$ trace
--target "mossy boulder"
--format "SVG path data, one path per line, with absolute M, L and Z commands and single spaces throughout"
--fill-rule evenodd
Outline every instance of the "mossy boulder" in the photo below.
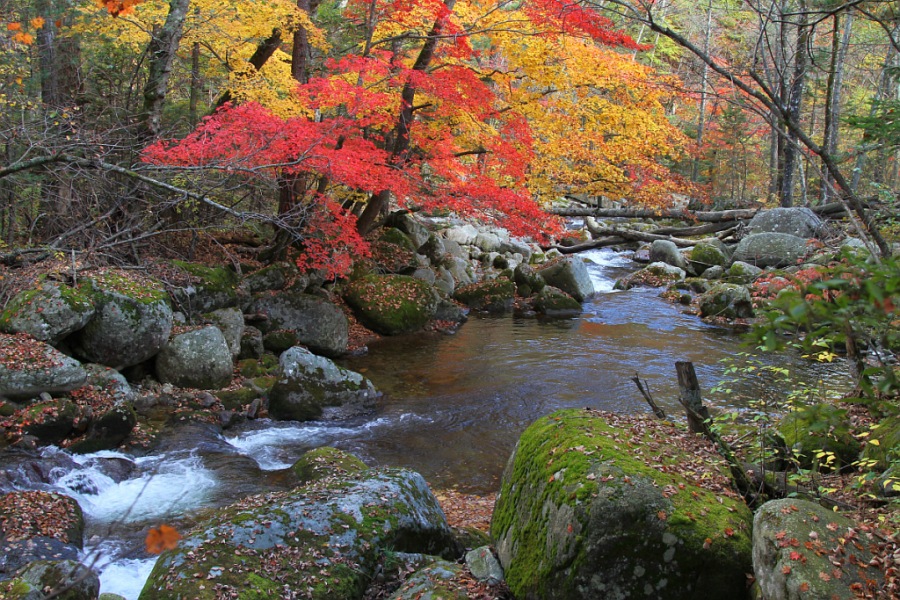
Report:
M 291 470 L 302 484 L 305 484 L 331 477 L 340 477 L 360 473 L 368 468 L 358 457 L 344 451 L 331 447 L 321 447 L 307 452 L 291 466 Z
M 398 213 L 390 214 L 385 224 L 390 228 L 395 228 L 405 234 L 411 242 L 411 249 L 416 250 L 426 243 L 432 234 L 427 227 L 409 213 Z
M 786 414 L 778 424 L 778 430 L 785 441 L 787 447 L 805 468 L 814 466 L 831 469 L 848 465 L 857 460 L 862 449 L 860 443 L 852 434 L 850 430 L 847 410 L 828 403 L 803 406 Z
M 730 257 L 726 249 L 723 248 L 724 244 L 720 245 L 712 242 L 700 242 L 693 247 L 690 253 L 690 263 L 698 274 L 702 273 L 712 266 L 717 266 L 724 267 L 729 263 Z
M 742 284 L 750 284 L 760 276 L 765 270 L 749 263 L 741 261 L 734 261 L 728 268 L 724 274 L 730 282 Z
M 595 290 L 584 260 L 576 256 L 567 256 L 545 263 L 537 268 L 537 272 L 547 284 L 560 289 L 570 295 L 578 301 L 582 302 L 594 295 Z
M 85 327 L 71 336 L 73 348 L 77 355 L 90 362 L 99 363 L 119 370 L 142 362 L 154 356 L 168 341 L 173 323 L 173 315 L 167 292 L 160 283 L 131 273 L 124 274 L 110 270 L 91 276 L 87 283 L 96 312 Z
M 171 383 L 177 386 L 201 389 L 218 389 L 228 385 L 232 378 L 232 355 L 224 336 L 219 328 L 213 325 L 175 335 L 156 357 L 156 371 L 160 381 L 164 383 Z
M 47 560 L 33 562 L 23 569 L 9 582 L 0 583 L 0 596 L 6 600 L 38 600 L 49 597 L 61 600 L 94 600 L 98 597 L 100 586 L 99 577 L 95 572 L 75 560 Z
M 654 262 L 639 270 L 627 276 L 616 281 L 614 288 L 618 290 L 628 290 L 637 286 L 660 287 L 668 285 L 670 283 L 686 279 L 686 272 L 681 268 L 661 262 Z
M 537 421 L 523 433 L 504 473 L 490 528 L 510 589 L 517 598 L 574 599 L 663 597 L 668 599 L 743 598 L 746 593 L 746 574 L 751 570 L 750 511 L 730 490 L 727 467 L 707 444 L 669 424 L 643 417 L 626 417 L 589 410 L 561 410 Z
M 843 600 L 865 597 L 878 597 L 883 577 L 882 570 L 868 565 L 873 557 L 865 534 L 850 519 L 812 502 L 798 499 L 782 499 L 768 502 L 757 510 L 753 523 L 753 563 L 755 577 L 763 598 L 770 600 L 836 599 Z
M 389 598 L 393 600 L 465 600 L 471 597 L 468 592 L 461 565 L 443 560 L 436 560 L 410 574 L 404 583 Z
M 812 238 L 817 236 L 821 231 L 824 225 L 821 219 L 810 209 L 806 207 L 779 207 L 760 211 L 752 218 L 747 226 L 748 231 L 755 234 L 764 233 L 775 233 L 788 234 L 803 238 Z
M 526 263 L 521 263 L 514 268 L 513 279 L 516 285 L 517 293 L 523 297 L 528 297 L 538 293 L 547 285 L 544 279 L 537 273 L 533 267 Z
M 416 552 L 455 558 L 459 550 L 441 509 L 422 476 L 409 470 L 370 469 L 352 474 L 322 479 L 290 491 L 249 497 L 234 506 L 216 511 L 185 535 L 178 548 L 161 554 L 139 598 L 158 600 L 190 598 L 208 600 L 232 593 L 241 597 L 300 597 L 327 600 L 361 599 L 385 552 Z
M 535 298 L 534 307 L 536 311 L 550 317 L 571 317 L 580 315 L 583 312 L 581 303 L 576 300 L 568 294 L 557 288 L 551 286 L 547 286 L 540 291 Z
M 370 246 L 371 254 L 370 258 L 365 260 L 361 263 L 367 271 L 373 271 L 384 274 L 399 274 L 410 275 L 420 266 L 416 258 L 416 245 L 406 234 L 398 229 L 391 227 L 382 230 L 379 236 Z
M 474 310 L 500 314 L 511 311 L 514 301 L 516 290 L 515 282 L 505 278 L 498 278 L 491 280 L 487 280 L 462 286 L 456 289 L 454 298 Z
M 277 290 L 283 289 L 289 280 L 298 274 L 298 270 L 296 266 L 290 263 L 281 263 L 279 264 L 273 264 L 253 272 L 243 278 L 240 285 L 250 293 L 256 293 L 264 291 Z
M 73 402 L 67 398 L 55 398 L 46 401 L 42 401 L 31 404 L 19 411 L 14 419 L 15 426 L 20 427 L 23 434 L 35 437 L 41 445 L 52 444 L 57 444 L 69 436 L 75 428 L 76 423 L 82 416 L 80 408 Z
M 95 310 L 89 296 L 82 289 L 44 280 L 39 287 L 21 292 L 12 299 L 0 315 L 0 331 L 11 333 L 25 333 L 40 341 L 56 344 L 70 334 L 84 327 L 93 315 Z
M 63 354 L 48 344 L 35 340 L 26 334 L 0 334 L 0 395 L 12 399 L 27 399 L 35 397 L 43 392 L 54 393 L 67 392 L 75 389 L 84 384 L 87 378 L 87 373 L 80 362 Z
M 424 281 L 412 277 L 400 275 L 377 275 L 371 274 L 352 281 L 345 287 L 343 296 L 363 324 L 374 331 L 387 335 L 394 335 L 416 331 L 425 326 L 434 316 L 438 305 L 439 295 L 433 287 Z
M 349 323 L 346 316 L 337 306 L 325 299 L 310 294 L 291 292 L 261 295 L 254 299 L 249 308 L 248 312 L 262 314 L 267 318 L 257 325 L 264 335 L 276 331 L 289 331 L 295 334 L 296 343 L 304 345 L 314 352 L 331 357 L 336 357 L 346 352 L 349 338 Z
M 294 347 L 284 352 L 279 359 L 280 365 L 276 381 L 269 393 L 269 413 L 274 419 L 303 421 L 315 419 L 340 419 L 363 414 L 372 409 L 378 395 L 373 384 L 360 374 L 340 367 L 327 358 L 315 355 L 302 347 Z
M 235 271 L 226 267 L 212 267 L 205 265 L 177 260 L 173 260 L 172 265 L 190 276 L 193 282 L 182 287 L 175 288 L 172 293 L 173 298 L 181 310 L 190 315 L 206 313 L 223 308 L 239 306 L 241 294 L 247 295 L 239 289 L 240 279 Z
M 739 318 L 748 318 L 753 316 L 754 312 L 751 295 L 749 291 L 745 286 L 728 283 L 717 283 L 700 296 L 698 304 L 701 317 L 718 317 L 730 319 Z
M 114 449 L 123 443 L 131 433 L 137 423 L 137 415 L 130 402 L 118 402 L 99 409 L 91 420 L 85 435 L 71 444 L 69 448 L 72 453 L 90 453 Z

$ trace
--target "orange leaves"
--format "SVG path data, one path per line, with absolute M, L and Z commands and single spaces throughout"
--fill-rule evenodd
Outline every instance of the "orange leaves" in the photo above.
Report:
M 7 30 L 10 31 L 20 31 L 21 29 L 21 24 L 17 22 L 12 22 L 14 23 L 8 23 L 7 26 Z
M 142 0 L 95 0 L 99 6 L 106 9 L 112 17 L 117 17 L 121 15 L 126 15 L 134 10 L 134 7 L 142 2 Z
M 166 550 L 170 550 L 176 548 L 181 537 L 178 531 L 174 528 L 163 523 L 158 529 L 151 528 L 148 533 L 145 540 L 146 548 L 147 552 L 151 554 L 159 554 Z

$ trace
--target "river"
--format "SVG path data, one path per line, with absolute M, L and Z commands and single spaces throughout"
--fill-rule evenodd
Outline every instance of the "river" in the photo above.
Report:
M 637 268 L 627 255 L 606 249 L 585 253 L 598 294 L 586 303 L 579 318 L 554 320 L 473 316 L 455 335 L 421 334 L 387 339 L 371 344 L 367 354 L 342 360 L 342 365 L 367 375 L 384 394 L 376 413 L 363 419 L 338 423 L 289 423 L 258 420 L 228 431 L 221 443 L 236 454 L 227 461 L 253 463 L 253 468 L 215 470 L 195 452 L 183 451 L 135 459 L 112 452 L 76 458 L 80 466 L 59 472 L 54 489 L 74 496 L 86 511 L 88 542 L 84 558 L 101 569 L 102 590 L 136 599 L 154 561 L 142 552 L 140 541 L 148 527 L 164 522 L 187 526 L 195 512 L 211 505 L 224 505 L 249 492 L 277 487 L 277 471 L 288 466 L 309 449 L 328 444 L 353 452 L 370 465 L 406 466 L 422 473 L 435 489 L 454 486 L 471 494 L 497 490 L 503 467 L 521 431 L 539 417 L 561 407 L 589 407 L 618 412 L 641 412 L 649 410 L 631 379 L 637 372 L 647 382 L 656 399 L 670 414 L 677 415 L 675 361 L 693 361 L 702 387 L 707 390 L 721 378 L 724 367 L 720 361 L 740 353 L 739 339 L 732 331 L 707 325 L 678 305 L 660 299 L 658 289 L 636 288 L 623 293 L 611 290 L 615 279 Z M 808 380 L 836 377 L 836 368 L 816 366 L 798 358 L 780 356 L 775 360 L 801 373 Z M 96 465 L 110 459 L 133 462 L 133 474 L 121 481 L 106 476 Z M 715 399 L 720 408 L 742 409 L 745 402 L 736 396 Z M 234 481 L 243 474 L 254 481 Z

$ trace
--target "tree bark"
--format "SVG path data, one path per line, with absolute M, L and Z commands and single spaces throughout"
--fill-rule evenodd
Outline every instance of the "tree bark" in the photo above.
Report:
M 409 78 L 404 85 L 401 95 L 401 108 L 392 137 L 393 143 L 390 160 L 393 166 L 399 170 L 403 167 L 411 143 L 410 136 L 414 115 L 414 102 L 417 88 Z M 373 229 L 379 219 L 388 210 L 391 193 L 387 190 L 380 190 L 370 196 L 366 206 L 358 220 L 357 227 L 360 234 L 365 235 Z M 412 68 L 415 72 L 423 72 L 429 67 L 433 59 L 436 47 L 441 38 L 444 25 L 443 18 L 439 17 L 432 26 Z M 453 10 L 456 0 L 444 0 L 447 11 Z
M 832 51 L 831 62 L 826 85 L 826 103 L 824 120 L 823 147 L 826 152 L 833 155 L 838 151 L 839 128 L 838 124 L 840 109 L 843 80 L 844 63 L 849 45 L 853 21 L 853 13 L 847 13 L 845 20 L 843 34 L 840 33 L 840 12 L 833 16 L 834 22 L 832 37 Z M 820 196 L 822 203 L 826 204 L 834 199 L 834 181 L 826 169 L 823 173 L 822 187 Z
M 280 29 L 274 28 L 271 35 L 259 44 L 248 62 L 258 72 L 268 60 L 280 46 L 282 41 L 282 33 Z M 227 90 L 220 95 L 215 104 L 214 109 L 218 109 L 228 102 L 232 101 L 233 97 L 230 90 Z
M 152 33 L 147 51 L 148 57 L 148 74 L 143 93 L 143 104 L 140 121 L 139 139 L 144 143 L 150 142 L 158 136 L 161 128 L 161 117 L 166 98 L 168 82 L 176 52 L 183 34 L 184 24 L 191 0 L 169 0 L 169 9 L 164 25 Z
M 676 362 L 675 364 L 679 388 L 679 402 L 688 410 L 687 414 L 689 429 L 692 433 L 705 433 L 708 429 L 705 423 L 710 417 L 709 411 L 703 403 L 699 384 L 694 367 L 692 362 Z

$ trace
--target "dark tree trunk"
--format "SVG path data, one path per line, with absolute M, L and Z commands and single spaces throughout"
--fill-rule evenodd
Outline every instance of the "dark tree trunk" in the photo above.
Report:
M 143 103 L 140 119 L 139 139 L 144 143 L 150 142 L 158 136 L 161 126 L 161 117 L 166 98 L 168 81 L 171 73 L 172 66 L 182 35 L 190 0 L 169 0 L 169 10 L 164 24 L 158 29 L 153 31 L 147 51 L 148 59 L 148 72 L 143 94 Z

